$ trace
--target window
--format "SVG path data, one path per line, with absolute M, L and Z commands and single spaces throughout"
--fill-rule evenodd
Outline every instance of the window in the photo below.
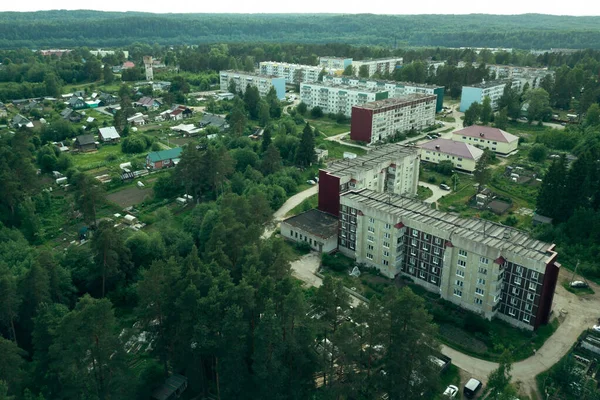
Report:
M 466 268 L 466 261 L 458 259 L 460 260 L 457 261 L 457 265 L 464 268 L 465 266 Z
M 385 241 L 383 242 L 383 246 L 384 248 L 388 248 L 390 247 L 390 243 Z
M 517 265 L 515 269 L 515 273 L 521 275 L 523 271 L 523 267 L 518 265 Z
M 373 260 L 373 255 L 369 253 L 367 253 L 366 256 L 367 259 L 372 260 Z
M 412 240 L 411 238 L 411 245 L 413 246 L 417 246 L 417 240 L 413 238 Z
M 525 305 L 525 309 L 527 312 L 531 312 L 532 310 L 532 304 L 528 303 Z
M 462 291 L 460 290 L 455 288 L 453 292 L 455 296 L 460 297 L 462 297 Z
M 369 223 L 373 224 L 374 222 L 375 224 L 375 219 L 371 217 L 369 219 Z
M 420 271 L 419 273 L 419 277 L 423 279 L 425 278 L 425 273 L 424 271 Z
M 434 267 L 432 267 L 431 270 L 432 273 L 437 274 L 438 270 L 438 268 Z
M 416 263 L 416 259 L 414 257 L 410 257 L 409 260 L 409 261 L 411 265 L 415 265 Z
M 410 254 L 414 256 L 416 256 L 417 252 L 418 251 L 414 248 L 411 248 L 410 250 Z
M 424 251 L 428 251 L 429 247 L 428 245 L 424 243 L 422 247 L 422 248 Z
M 312 247 L 312 238 L 309 239 L 309 243 Z
M 537 287 L 536 283 L 534 282 L 530 282 L 529 284 L 529 288 L 530 290 L 534 290 L 535 291 Z
M 538 272 L 532 271 L 531 274 L 531 279 L 533 280 L 537 280 L 539 276 Z
M 478 296 L 479 295 L 483 296 L 484 294 L 484 289 L 478 288 L 476 288 L 475 292 Z
M 437 247 L 435 247 L 434 250 L 434 254 L 439 255 L 440 253 L 440 249 Z
M 388 266 L 389 265 L 389 261 L 387 260 L 383 260 L 383 265 Z
M 479 298 L 475 298 L 474 302 L 475 302 L 476 305 L 482 305 L 483 301 L 483 300 Z
M 516 314 L 514 309 L 510 307 L 508 309 L 508 314 L 511 316 L 515 316 Z
M 479 278 L 478 277 L 477 283 L 481 285 L 485 285 L 485 281 L 486 283 L 485 279 Z
M 527 295 L 527 300 L 529 301 L 533 301 L 535 296 L 533 295 L 535 294 L 529 293 Z
M 518 288 L 514 287 L 513 286 L 512 293 L 515 295 L 519 295 L 520 291 Z
M 391 227 L 391 225 L 386 223 L 385 225 L 385 229 L 390 229 Z
M 486 275 L 487 273 L 487 269 L 483 267 L 479 267 L 479 273 Z
M 430 280 L 432 283 L 436 284 L 437 282 L 437 278 L 435 277 L 431 277 Z
M 459 249 L 459 256 L 466 257 L 467 257 L 467 252 L 465 250 L 461 249 Z
M 429 235 L 428 234 L 424 234 L 423 237 L 424 240 L 429 240 Z
M 434 265 L 435 264 L 438 265 L 439 263 L 439 258 L 437 257 L 433 257 L 432 261 Z
M 368 234 L 367 239 L 369 242 L 374 242 L 374 236 L 370 235 L 369 236 Z
M 294 235 L 294 231 L 292 230 L 290 230 L 290 236 L 293 237 Z
M 434 241 L 436 245 L 437 243 L 438 245 L 441 244 L 441 239 L 437 237 L 436 236 Z
M 390 255 L 389 251 L 383 251 L 383 255 L 386 257 L 389 257 L 389 253 Z
M 523 317 L 523 321 L 527 323 L 530 323 L 530 315 L 526 314 L 524 314 Z
M 299 239 L 302 240 L 303 240 L 303 236 L 304 235 L 300 234 Z
M 412 230 L 412 234 L 414 237 L 418 237 L 418 231 L 414 229 Z
M 368 246 L 368 250 L 374 250 L 374 246 L 372 245 L 368 245 L 367 248 Z
M 388 232 L 384 233 L 384 238 L 388 239 L 392 237 L 391 236 L 390 233 L 386 233 Z
M 409 273 L 414 274 L 414 268 L 413 267 L 409 267 Z
M 511 297 L 510 300 L 510 304 L 514 305 L 515 307 L 518 303 L 518 299 L 515 297 Z
M 463 287 L 464 283 L 462 280 L 458 280 L 458 278 L 455 282 L 455 285 L 461 287 Z
M 457 276 L 464 277 L 465 274 L 463 270 L 457 270 L 456 273 Z
M 521 278 L 519 277 L 515 277 L 514 280 L 515 285 L 521 285 Z
M 480 257 L 480 263 L 483 264 L 487 264 L 485 265 L 489 264 L 489 259 L 484 257 Z
M 368 230 L 369 232 L 374 233 L 375 231 L 374 227 L 370 226 L 369 225 Z

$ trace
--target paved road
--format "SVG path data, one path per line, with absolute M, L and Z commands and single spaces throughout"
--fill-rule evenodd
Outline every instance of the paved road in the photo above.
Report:
M 287 200 L 273 215 L 273 220 L 271 224 L 266 228 L 262 236 L 265 239 L 270 237 L 275 231 L 282 220 L 285 219 L 285 215 L 295 207 L 302 203 L 304 200 L 318 192 L 318 185 L 314 185 L 308 189 L 298 193 Z
M 441 197 L 452 192 L 448 191 L 442 189 L 437 185 L 420 181 L 418 184 L 419 186 L 423 186 L 428 188 L 432 190 L 433 194 L 428 198 L 424 200 L 424 202 L 429 203 L 434 203 L 438 201 Z

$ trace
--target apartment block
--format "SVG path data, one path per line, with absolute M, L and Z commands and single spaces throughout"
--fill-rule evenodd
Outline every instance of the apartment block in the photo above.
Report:
M 456 169 L 468 172 L 474 172 L 477 163 L 483 154 L 482 150 L 470 144 L 447 139 L 439 138 L 419 145 L 420 157 L 421 161 L 437 164 L 443 161 L 450 161 Z
M 412 129 L 421 130 L 435 123 L 435 108 L 437 96 L 433 95 L 412 94 L 397 98 L 390 98 L 352 107 L 351 132 L 351 139 L 372 144 L 384 141 L 398 133 L 406 132 Z
M 352 58 L 334 57 L 319 57 L 319 65 L 322 70 L 324 68 L 330 72 L 343 71 L 347 67 L 352 64 L 353 61 Z
M 284 78 L 286 83 L 291 84 L 298 82 L 305 82 L 309 83 L 318 81 L 318 78 L 322 68 L 318 66 L 314 66 L 266 61 L 264 62 L 260 62 L 259 67 L 259 72 L 263 75 L 270 75 Z
M 482 104 L 485 97 L 489 97 L 491 101 L 491 106 L 493 110 L 497 110 L 498 106 L 498 101 L 503 94 L 507 84 L 510 84 L 512 88 L 520 92 L 522 88 L 522 81 L 515 79 L 511 80 L 498 80 L 486 82 L 485 81 L 481 83 L 468 86 L 463 86 L 462 90 L 460 107 L 460 111 L 464 112 L 475 102 Z
M 353 106 L 360 105 L 374 101 L 388 98 L 388 92 L 380 89 L 355 88 L 324 83 L 314 82 L 316 83 L 302 83 L 300 86 L 300 99 L 307 105 L 309 109 L 318 106 L 322 109 L 324 113 L 341 113 L 348 117 L 351 116 Z
M 244 94 L 247 86 L 252 85 L 258 88 L 258 90 L 261 96 L 266 96 L 272 87 L 275 88 L 278 98 L 282 101 L 285 97 L 285 78 L 271 75 L 265 75 L 254 73 L 230 70 L 220 72 L 220 89 L 227 92 L 231 81 L 235 82 L 237 90 L 239 90 Z
M 323 77 L 323 83 L 330 83 L 338 85 L 345 85 L 351 87 L 374 89 L 382 89 L 388 91 L 389 97 L 394 98 L 401 97 L 410 94 L 425 94 L 437 96 L 436 107 L 436 113 L 441 111 L 443 106 L 444 92 L 445 88 L 441 86 L 404 82 L 379 80 L 342 76 L 327 75 Z
M 509 65 L 486 64 L 486 68 L 488 68 L 493 77 L 497 80 L 502 79 L 516 79 L 521 81 L 521 85 L 524 85 L 526 81 L 531 89 L 540 87 L 540 83 L 542 79 L 549 75 L 554 77 L 554 71 L 548 70 L 548 67 L 529 67 Z M 462 61 L 458 63 L 458 67 L 463 67 L 468 64 Z M 471 64 L 475 67 L 479 66 L 476 62 Z
M 392 74 L 395 70 L 397 66 L 403 64 L 403 57 L 396 57 L 392 58 L 386 58 L 367 60 L 356 61 L 352 61 L 352 65 L 356 76 L 359 72 L 362 66 L 366 66 L 368 69 L 368 76 L 371 77 L 376 73 L 385 74 Z
M 556 261 L 557 255 L 553 245 L 532 239 L 526 233 L 510 227 L 479 219 L 469 219 L 431 209 L 429 205 L 415 199 L 365 188 L 361 190 L 348 191 L 341 194 L 339 207 L 340 225 L 338 246 L 340 251 L 362 263 L 378 268 L 381 273 L 390 278 L 402 275 L 409 277 L 417 284 L 459 306 L 477 313 L 488 319 L 498 318 L 520 328 L 532 330 L 548 322 L 560 266 Z
M 452 140 L 469 144 L 482 149 L 488 149 L 502 155 L 507 155 L 517 150 L 519 141 L 519 137 L 497 128 L 486 126 L 473 125 L 452 133 Z
M 339 160 L 329 164 L 327 168 L 319 170 L 318 209 L 334 216 L 339 216 L 340 195 L 350 190 L 356 190 L 364 188 L 379 192 L 391 194 L 402 194 L 408 196 L 416 196 L 418 183 L 419 169 L 419 157 L 416 149 L 398 144 L 390 144 L 373 149 L 365 155 L 352 159 Z

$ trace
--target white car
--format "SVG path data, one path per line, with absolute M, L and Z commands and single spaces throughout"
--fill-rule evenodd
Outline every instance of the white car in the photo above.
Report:
M 443 394 L 445 397 L 452 398 L 456 397 L 457 394 L 459 390 L 457 386 L 451 385 L 449 385 L 445 390 Z
M 571 283 L 570 281 L 570 286 L 576 288 L 584 288 L 588 286 L 587 283 L 586 283 L 582 281 L 572 281 Z
M 599 332 L 600 332 L 600 325 L 594 325 L 592 328 L 594 331 Z

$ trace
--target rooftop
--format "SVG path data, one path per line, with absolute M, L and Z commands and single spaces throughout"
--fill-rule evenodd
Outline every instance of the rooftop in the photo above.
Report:
M 367 82 L 371 82 L 382 85 L 389 84 L 395 85 L 397 87 L 413 86 L 414 87 L 435 89 L 436 88 L 443 88 L 443 86 L 424 84 L 426 83 L 420 83 L 401 81 L 386 80 L 365 78 L 361 78 L 353 76 L 343 76 L 325 75 L 323 78 L 324 81 L 329 80 L 334 81 L 332 80 L 351 81 L 357 81 L 365 83 Z
M 283 66 L 299 68 L 316 69 L 321 69 L 321 66 L 316 66 L 303 64 L 289 63 L 285 62 L 269 61 L 263 61 L 258 65 L 279 65 Z
M 324 88 L 339 89 L 352 92 L 365 92 L 374 93 L 387 92 L 387 90 L 383 88 L 371 88 L 351 86 L 342 84 L 329 83 L 323 82 L 315 82 L 313 83 L 301 83 L 301 87 L 318 88 Z
M 480 158 L 483 153 L 483 150 L 469 144 L 462 142 L 439 138 L 422 144 L 418 146 L 423 149 L 435 151 L 446 154 L 457 156 L 463 158 L 472 159 L 476 161 Z
M 338 235 L 338 225 L 339 221 L 338 218 L 316 209 L 312 209 L 282 221 L 301 230 L 309 232 L 314 235 L 326 239 Z
M 365 207 L 387 213 L 397 217 L 400 223 L 404 218 L 415 220 L 449 233 L 451 238 L 457 236 L 466 240 L 483 244 L 504 251 L 508 251 L 523 257 L 547 263 L 555 254 L 552 249 L 554 245 L 533 239 L 527 233 L 517 229 L 486 220 L 474 218 L 462 218 L 453 214 L 431 209 L 430 205 L 414 199 L 388 193 L 379 193 L 366 189 L 348 192 L 343 197 L 359 203 Z
M 180 157 L 182 152 L 182 147 L 177 147 L 168 150 L 164 150 L 152 152 L 149 153 L 147 157 L 153 162 L 156 162 L 164 160 L 175 159 Z
M 231 74 L 243 76 L 249 76 L 267 78 L 278 78 L 277 76 L 273 75 L 263 74 L 255 72 L 251 72 L 235 70 L 222 70 L 224 71 L 220 71 L 220 75 L 226 74 L 225 75 Z
M 409 147 L 405 147 L 400 144 L 389 144 L 373 149 L 364 155 L 351 159 L 338 160 L 328 164 L 324 170 L 331 175 L 340 177 L 353 175 L 361 171 L 378 166 L 381 162 L 390 161 L 409 156 L 416 156 L 417 152 L 415 148 Z
M 100 135 L 102 136 L 103 140 L 112 139 L 116 139 L 120 138 L 120 136 L 114 126 L 110 126 L 112 127 L 108 127 L 100 128 L 99 131 Z
M 508 83 L 510 83 L 514 81 L 512 80 L 494 80 L 492 81 L 484 81 L 480 83 L 469 85 L 465 85 L 465 87 L 482 88 L 482 89 L 494 87 L 499 86 L 504 86 Z
M 80 145 L 84 145 L 91 144 L 95 143 L 95 139 L 93 135 L 89 134 L 85 134 L 87 135 L 81 135 L 76 137 L 76 142 Z
M 353 106 L 353 108 L 357 108 L 375 110 L 392 106 L 408 105 L 416 101 L 422 100 L 424 101 L 428 100 L 432 101 L 436 101 L 437 97 L 436 95 L 418 94 L 408 94 L 400 97 L 394 98 L 390 98 L 369 102 L 361 105 Z
M 500 129 L 492 127 L 486 126 L 472 125 L 460 130 L 453 132 L 453 135 L 473 137 L 486 139 L 504 143 L 511 143 L 515 141 L 518 141 L 518 137 Z

